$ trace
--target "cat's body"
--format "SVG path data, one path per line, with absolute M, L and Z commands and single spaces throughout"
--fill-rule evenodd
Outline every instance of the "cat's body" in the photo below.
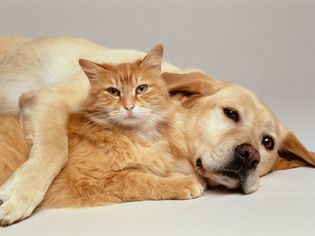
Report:
M 62 207 L 69 206 L 73 207 L 84 206 L 103 205 L 110 202 L 118 202 L 151 199 L 153 200 L 170 199 L 185 199 L 189 197 L 183 188 L 189 187 L 193 180 L 186 176 L 194 173 L 192 165 L 188 162 L 188 157 L 182 154 L 188 154 L 188 150 L 183 150 L 179 153 L 179 148 L 176 143 L 171 143 L 163 138 L 157 138 L 154 142 L 148 141 L 140 136 L 134 135 L 133 131 L 114 128 L 110 126 L 97 127 L 89 126 L 87 120 L 81 115 L 74 115 L 70 117 L 69 130 L 69 160 L 67 165 L 57 177 L 50 188 L 41 206 L 54 207 Z M 164 131 L 176 135 L 178 140 L 184 140 L 179 136 L 184 134 L 171 127 L 167 127 Z
M 183 145 L 184 135 L 178 127 L 164 127 L 163 131 L 169 133 L 172 141 L 165 139 L 164 135 L 152 141 L 147 140 L 139 135 L 135 135 L 133 131 L 107 126 L 90 126 L 87 118 L 80 114 L 75 114 L 70 116 L 68 129 L 69 151 L 69 160 L 66 166 L 54 180 L 40 207 L 77 207 L 103 205 L 107 203 L 141 200 L 184 199 L 194 197 L 200 193 L 203 182 L 200 178 L 200 186 L 197 181 L 199 177 L 194 173 L 194 167 L 189 161 L 189 150 Z M 1 166 L 6 167 L 0 176 L 1 185 L 11 173 L 25 161 L 30 147 L 23 135 L 17 118 L 10 116 L 1 116 L 0 121 L 0 127 L 8 127 L 6 133 L 0 132 L 2 145 L 8 144 L 13 136 L 15 144 L 19 140 L 19 148 L 8 155 L 12 159 L 4 164 L 5 160 L 1 159 Z M 11 166 L 14 159 L 15 165 Z M 177 119 L 179 114 L 176 113 Z
M 96 64 L 85 60 L 79 61 L 91 84 L 90 94 L 84 104 L 81 112 L 70 116 L 68 124 L 68 143 L 69 161 L 53 182 L 40 207 L 77 207 L 103 205 L 108 203 L 141 200 L 184 199 L 190 199 L 201 195 L 205 186 L 204 180 L 197 175 L 189 158 L 191 154 L 184 134 L 186 114 L 185 108 L 171 100 L 160 76 L 160 70 L 162 49 L 158 47 L 140 62 L 120 64 L 116 66 Z M 17 117 L 0 117 L 0 138 L 1 144 L 0 151 L 5 150 L 9 152 L 4 155 L 11 160 L 2 160 L 3 174 L 0 175 L 0 185 L 20 165 L 25 161 L 31 146 L 23 135 Z M 13 150 L 16 143 L 19 143 L 20 150 Z

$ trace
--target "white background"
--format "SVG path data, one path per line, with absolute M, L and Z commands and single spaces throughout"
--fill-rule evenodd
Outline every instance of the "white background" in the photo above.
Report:
M 291 128 L 309 149 L 315 150 L 315 1 L 305 0 L 162 0 L 155 1 L 145 0 L 124 1 L 120 0 L 49 0 L 0 0 L 0 34 L 5 35 L 22 35 L 35 37 L 51 35 L 69 35 L 87 38 L 109 47 L 122 48 L 132 48 L 145 51 L 157 43 L 164 43 L 167 60 L 181 67 L 198 67 L 220 79 L 238 83 L 255 91 L 274 111 L 287 127 Z M 72 210 L 47 210 L 34 215 L 29 219 L 9 228 L 0 228 L 0 235 L 139 235 L 304 235 L 314 235 L 315 229 L 314 181 L 315 175 L 313 169 L 300 169 L 273 173 L 262 179 L 259 191 L 253 194 L 244 196 L 238 193 L 208 191 L 204 197 L 191 201 L 139 202 L 90 209 Z
M 121 48 L 132 48 L 145 51 L 157 43 L 163 43 L 166 51 L 166 59 L 172 63 L 184 67 L 198 67 L 217 78 L 238 83 L 255 91 L 273 110 L 279 118 L 287 127 L 292 129 L 308 148 L 315 150 L 315 0 L 164 0 L 155 1 L 149 0 L 87 0 L 55 0 L 51 1 L 35 0 L 0 0 L 0 31 L 2 35 L 23 35 L 35 37 L 51 35 L 68 35 L 84 37 L 110 47 Z

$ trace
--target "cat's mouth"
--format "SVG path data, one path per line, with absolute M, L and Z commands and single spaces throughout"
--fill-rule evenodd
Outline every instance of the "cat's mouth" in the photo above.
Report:
M 126 111 L 126 110 L 121 113 L 120 114 L 119 120 L 116 120 L 120 123 L 125 126 L 131 127 L 133 126 L 137 126 L 142 124 L 146 124 L 147 120 L 146 122 L 147 117 L 145 113 L 146 112 L 142 112 L 135 109 L 132 110 L 128 111 Z
M 139 119 L 139 117 L 138 117 L 134 114 L 130 112 L 130 113 L 127 114 L 125 118 L 127 120 L 132 120 Z
M 142 120 L 141 117 L 136 115 L 136 114 L 129 112 L 122 118 L 122 123 L 123 123 L 127 125 L 134 125 L 138 123 Z

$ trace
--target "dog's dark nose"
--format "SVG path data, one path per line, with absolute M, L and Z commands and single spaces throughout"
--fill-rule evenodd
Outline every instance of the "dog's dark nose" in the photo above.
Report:
M 260 155 L 256 148 L 255 148 L 250 144 L 247 143 L 239 145 L 235 148 L 234 159 L 235 157 L 235 164 L 241 169 L 249 169 L 256 168 L 260 161 Z

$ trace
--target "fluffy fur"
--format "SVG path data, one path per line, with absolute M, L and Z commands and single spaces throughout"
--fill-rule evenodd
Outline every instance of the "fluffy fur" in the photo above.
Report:
M 68 162 L 52 183 L 40 207 L 78 207 L 103 205 L 115 202 L 142 200 L 182 199 L 190 199 L 201 195 L 205 187 L 205 181 L 194 172 L 194 167 L 190 162 L 183 132 L 179 126 L 174 126 L 174 117 L 182 119 L 177 113 L 177 103 L 171 100 L 161 76 L 162 46 L 157 46 L 142 60 L 117 65 L 99 64 L 84 60 L 79 61 L 90 81 L 91 87 L 89 95 L 83 104 L 81 112 L 70 116 L 68 127 L 68 142 L 69 158 Z M 0 126 L 6 132 L 0 132 L 0 139 L 3 146 L 0 151 L 12 150 L 12 153 L 3 153 L 7 159 L 1 159 L 1 166 L 6 170 L 0 175 L 1 180 L 0 184 L 20 165 L 26 160 L 31 146 L 23 135 L 22 130 L 15 117 L 0 117 Z M 137 94 L 139 86 L 147 85 L 146 89 Z M 179 141 L 169 140 L 174 134 Z M 132 102 L 133 110 L 125 107 Z M 114 89 L 118 94 L 112 94 L 110 89 Z M 21 149 L 13 149 L 18 143 Z
M 182 100 L 184 107 L 178 106 L 172 118 L 174 124 L 164 129 L 167 140 L 162 139 L 153 146 L 158 145 L 158 149 L 152 148 L 147 154 L 158 163 L 152 162 L 148 163 L 153 173 L 157 172 L 154 167 L 170 168 L 181 174 L 161 176 L 162 180 L 172 179 L 166 182 L 157 181 L 164 186 L 177 186 L 179 178 L 188 180 L 188 187 L 185 187 L 185 198 L 201 195 L 200 183 L 194 185 L 190 176 L 202 175 L 211 186 L 223 185 L 229 188 L 242 188 L 246 194 L 258 189 L 259 177 L 275 169 L 289 168 L 302 165 L 315 164 L 315 155 L 307 151 L 294 135 L 277 120 L 268 107 L 261 102 L 253 93 L 239 86 L 215 80 L 202 73 L 189 73 L 165 62 L 162 65 L 162 72 L 173 72 L 162 74 L 169 91 L 173 96 L 173 100 Z M 28 92 L 20 98 L 20 103 L 23 131 L 32 144 L 28 160 L 21 165 L 0 188 L 0 198 L 3 202 L 0 208 L 0 224 L 7 225 L 27 217 L 43 199 L 52 181 L 64 166 L 68 159 L 67 122 L 69 113 L 79 111 L 88 94 L 89 84 L 77 62 L 79 58 L 85 58 L 96 62 L 119 63 L 134 61 L 144 57 L 143 53 L 132 50 L 111 50 L 82 39 L 63 37 L 49 37 L 28 41 L 10 53 L 0 66 L 1 114 L 18 113 L 18 98 L 22 92 Z M 237 146 L 248 142 L 257 154 L 259 152 L 260 162 L 258 166 L 249 170 L 231 169 L 231 165 L 235 160 L 235 150 Z M 236 123 L 225 115 L 224 108 L 232 108 L 238 112 L 242 122 Z M 267 150 L 262 143 L 262 136 L 266 133 L 274 138 L 275 144 L 273 150 Z M 145 181 L 147 189 L 134 189 L 149 199 L 155 191 L 149 183 Z M 16 146 L 15 141 L 8 141 L 6 135 L 2 134 L 6 150 Z M 10 152 L 5 160 L 19 159 L 17 152 Z M 172 158 L 167 155 L 160 160 L 162 147 L 170 151 Z M 101 192 L 103 187 L 96 182 L 92 185 Z M 82 165 L 93 170 L 93 161 Z M 17 131 L 11 130 L 14 137 L 21 133 L 17 126 Z M 9 118 L 10 125 L 18 125 L 16 120 Z M 141 179 L 130 176 L 129 184 L 136 186 L 132 179 Z M 83 194 L 86 186 L 84 183 L 78 188 L 83 190 L 78 192 Z M 123 189 L 125 185 L 121 183 L 121 199 L 124 199 Z M 131 151 L 137 152 L 143 148 L 139 147 Z M 0 39 L 0 48 L 5 46 Z M 147 172 L 142 179 L 147 180 Z M 74 168 L 70 173 L 76 173 Z M 169 187 L 163 193 L 168 193 Z M 296 158 L 300 161 L 291 161 Z M 139 174 L 132 171 L 133 175 Z M 186 182 L 181 186 L 187 186 Z
M 104 64 L 103 65 L 80 59 L 80 63 L 88 78 L 92 85 L 88 99 L 84 103 L 83 107 L 84 111 L 91 120 L 97 124 L 101 124 L 105 122 L 112 125 L 127 128 L 132 128 L 142 132 L 143 136 L 149 137 L 154 136 L 154 132 L 157 128 L 156 126 L 167 122 L 168 108 L 172 103 L 164 82 L 161 77 L 161 68 L 163 49 L 161 45 L 152 49 L 148 55 L 143 60 L 139 60 L 134 63 L 125 63 L 116 65 Z

